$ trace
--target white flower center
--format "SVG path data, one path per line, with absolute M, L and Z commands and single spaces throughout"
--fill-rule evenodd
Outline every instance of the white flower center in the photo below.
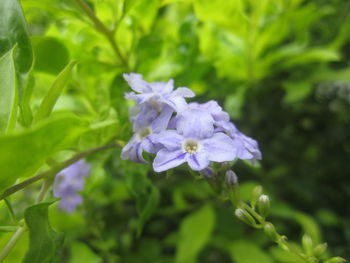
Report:
M 183 150 L 188 153 L 191 154 L 195 153 L 199 150 L 200 146 L 199 142 L 193 139 L 188 139 L 184 141 L 183 146 Z

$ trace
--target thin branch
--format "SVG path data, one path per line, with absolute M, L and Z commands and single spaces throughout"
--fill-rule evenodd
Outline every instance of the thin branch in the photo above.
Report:
M 0 263 L 4 261 L 4 260 L 10 252 L 18 240 L 24 232 L 25 232 L 26 228 L 25 226 L 18 228 L 14 235 L 11 238 L 4 248 L 0 253 Z
M 111 30 L 106 27 L 101 21 L 94 13 L 84 0 L 75 0 L 75 1 L 89 18 L 93 23 L 96 29 L 106 37 L 117 56 L 121 61 L 128 71 L 130 70 L 129 64 L 127 60 L 123 55 L 117 43 L 114 38 L 114 36 L 115 30 Z
M 60 171 L 81 159 L 87 156 L 105 149 L 109 149 L 118 147 L 121 145 L 117 144 L 108 144 L 110 145 L 105 145 L 87 150 L 79 153 L 67 160 L 54 166 L 49 170 L 39 174 L 26 180 L 11 187 L 4 191 L 0 196 L 0 200 L 2 200 L 7 197 L 19 191 L 27 186 L 32 184 L 42 179 L 47 178 L 53 177 Z

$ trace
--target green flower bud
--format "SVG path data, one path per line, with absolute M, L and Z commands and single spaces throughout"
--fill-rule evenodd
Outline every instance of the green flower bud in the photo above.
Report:
M 327 248 L 327 243 L 325 243 L 317 245 L 314 249 L 313 254 L 317 257 L 321 256 L 326 250 Z
M 264 225 L 264 232 L 269 236 L 272 241 L 277 241 L 279 238 L 279 236 L 273 224 L 269 222 L 266 222 Z
M 341 257 L 334 257 L 330 259 L 329 259 L 323 263 L 342 263 L 346 262 L 346 259 L 345 259 Z
M 245 223 L 251 226 L 255 227 L 256 225 L 256 223 L 254 219 L 246 210 L 239 208 L 235 210 L 235 214 L 237 218 L 238 218 Z
M 307 255 L 312 255 L 313 249 L 313 243 L 312 239 L 308 234 L 304 234 L 302 238 L 302 245 Z
M 269 214 L 270 202 L 269 197 L 266 195 L 261 195 L 258 200 L 258 209 L 260 213 L 263 217 L 265 217 Z
M 263 190 L 262 186 L 257 186 L 253 189 L 251 203 L 252 207 L 256 207 L 255 206 L 257 203 L 259 198 L 262 194 Z

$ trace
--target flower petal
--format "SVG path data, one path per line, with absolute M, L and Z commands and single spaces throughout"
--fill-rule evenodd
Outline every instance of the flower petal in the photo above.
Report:
M 127 81 L 129 86 L 135 91 L 141 93 L 146 92 L 150 92 L 151 90 L 151 89 L 148 82 L 144 81 L 142 75 L 140 74 L 135 73 L 132 73 L 128 74 L 123 74 L 124 79 Z
M 175 131 L 173 130 L 167 130 L 157 134 L 153 134 L 149 136 L 150 140 L 154 143 L 157 144 L 157 143 L 161 144 L 167 149 L 171 151 L 173 151 L 177 150 L 181 148 L 182 142 L 184 138 Z
M 176 151 L 170 151 L 164 148 L 159 151 L 156 156 L 153 163 L 153 167 L 156 172 L 160 172 L 173 168 L 182 164 L 185 162 L 185 157 L 186 153 L 184 153 L 180 150 Z
M 160 114 L 152 123 L 152 129 L 154 133 L 158 133 L 166 129 L 167 128 L 171 117 L 174 111 L 172 108 L 166 105 L 165 105 L 162 110 Z
M 177 112 L 181 112 L 187 109 L 187 104 L 184 98 L 179 96 L 175 97 L 164 96 L 166 97 L 159 100 L 168 105 L 172 108 Z
M 235 144 L 233 140 L 228 136 L 223 133 L 215 133 L 212 137 L 203 141 L 202 140 L 203 147 L 203 151 L 207 152 L 208 158 L 211 161 L 219 162 L 230 161 L 236 158 L 237 154 L 237 149 Z
M 184 87 L 180 87 L 178 88 L 171 93 L 172 98 L 173 97 L 178 96 L 187 97 L 185 98 L 189 97 L 187 98 L 194 97 L 195 95 L 195 94 L 191 89 Z
M 143 149 L 141 142 L 140 143 L 137 139 L 137 135 L 134 135 L 127 145 L 126 144 L 122 150 L 121 157 L 124 161 L 125 160 L 129 159 L 135 162 L 142 163 L 147 163 L 144 159 L 142 155 Z
M 214 121 L 212 117 L 209 113 L 199 110 L 192 109 L 182 112 L 177 121 L 177 131 L 181 134 L 186 138 L 192 138 L 203 139 L 212 136 L 214 129 L 213 125 Z
M 208 167 L 209 163 L 209 161 L 206 153 L 204 152 L 196 152 L 198 153 L 191 154 L 187 154 L 186 156 L 186 160 L 191 169 L 197 171 L 202 170 Z
M 171 79 L 167 82 L 156 82 L 150 83 L 150 85 L 152 89 L 153 92 L 158 93 L 166 94 L 171 93 L 174 87 L 174 81 L 175 80 Z

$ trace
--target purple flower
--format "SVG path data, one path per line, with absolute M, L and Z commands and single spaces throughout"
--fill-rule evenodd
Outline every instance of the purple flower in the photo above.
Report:
M 123 147 L 121 156 L 123 160 L 129 159 L 135 162 L 146 163 L 142 155 L 143 151 L 151 153 L 156 153 L 158 149 L 157 145 L 152 142 L 149 138 L 150 135 L 161 132 L 167 128 L 170 119 L 173 112 L 173 109 L 168 106 L 165 106 L 162 112 L 158 115 L 153 108 L 146 104 L 141 107 L 141 112 L 143 109 L 143 115 L 139 114 L 132 118 L 134 134 L 128 143 Z
M 76 192 L 83 190 L 85 182 L 84 177 L 86 177 L 90 170 L 90 165 L 85 162 L 84 160 L 80 160 L 66 168 L 56 175 L 53 188 L 53 193 L 55 197 L 61 198 L 59 205 L 60 209 L 69 213 L 73 213 L 78 205 L 82 203 L 82 197 Z
M 262 155 L 259 149 L 258 144 L 255 140 L 245 135 L 239 131 L 233 123 L 225 121 L 219 121 L 217 122 L 216 123 L 216 132 L 224 132 L 230 136 L 232 138 L 236 145 L 237 149 L 237 157 L 241 159 L 252 159 L 253 161 L 262 159 Z
M 188 106 L 191 109 L 197 109 L 205 111 L 211 114 L 215 122 L 218 121 L 229 121 L 229 115 L 227 112 L 223 111 L 221 106 L 215 101 L 213 100 L 211 100 L 205 103 L 201 104 L 200 104 L 196 102 L 189 103 Z
M 202 170 L 208 167 L 210 161 L 217 162 L 231 161 L 235 158 L 236 154 L 235 146 L 232 139 L 222 132 L 214 133 L 214 120 L 211 114 L 201 110 L 195 109 L 189 109 L 181 114 L 177 120 L 176 126 L 177 130 L 168 130 L 164 131 L 159 134 L 150 137 L 152 142 L 163 146 L 163 148 L 158 151 L 153 163 L 153 167 L 156 172 L 161 172 L 180 165 L 187 162 L 191 169 L 198 171 Z
M 136 92 L 131 92 L 126 94 L 127 99 L 135 100 L 139 104 L 147 103 L 160 113 L 164 104 L 169 105 L 173 109 L 178 112 L 182 111 L 187 108 L 187 104 L 184 98 L 190 97 L 194 97 L 195 95 L 190 89 L 183 87 L 178 88 L 174 90 L 174 82 L 172 79 L 167 82 L 156 82 L 150 83 L 143 80 L 142 75 L 134 73 L 128 74 L 123 74 L 124 79 L 128 82 L 129 86 Z

